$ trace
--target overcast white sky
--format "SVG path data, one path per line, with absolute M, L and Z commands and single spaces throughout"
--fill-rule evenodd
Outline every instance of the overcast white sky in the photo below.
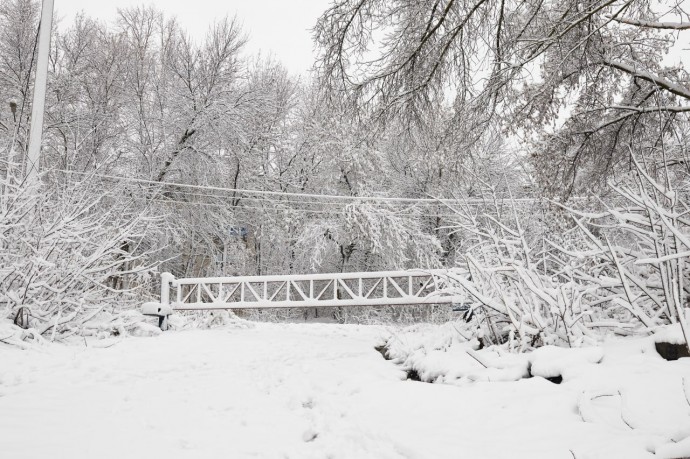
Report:
M 304 73 L 313 63 L 313 47 L 309 30 L 314 24 L 319 15 L 329 6 L 331 0 L 55 0 L 56 17 L 62 18 L 61 28 L 69 25 L 77 13 L 82 10 L 89 16 L 109 20 L 115 18 L 117 8 L 138 5 L 153 5 L 164 11 L 170 16 L 176 16 L 181 25 L 187 29 L 193 36 L 201 38 L 215 18 L 237 15 L 250 37 L 247 49 L 251 53 L 261 50 L 263 54 L 270 53 L 283 62 L 292 73 Z

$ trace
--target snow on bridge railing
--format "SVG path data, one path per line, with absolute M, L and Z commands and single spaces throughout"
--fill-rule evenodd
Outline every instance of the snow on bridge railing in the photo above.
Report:
M 190 278 L 175 279 L 171 273 L 162 273 L 161 278 L 161 303 L 146 303 L 143 307 L 143 314 L 158 316 L 161 329 L 166 327 L 167 317 L 175 310 L 244 309 L 306 307 L 337 307 L 448 304 L 460 302 L 461 298 L 449 293 L 449 280 L 463 274 L 455 269 L 451 277 L 449 270 L 430 270 L 385 271 L 381 272 L 254 276 Z

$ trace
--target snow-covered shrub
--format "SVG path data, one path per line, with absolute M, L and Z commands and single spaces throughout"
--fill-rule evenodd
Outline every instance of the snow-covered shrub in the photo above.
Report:
M 633 157 L 635 173 L 630 183 L 612 187 L 623 203 L 599 213 L 587 213 L 570 210 L 588 245 L 588 254 L 604 267 L 597 276 L 583 272 L 579 274 L 590 282 L 616 295 L 611 295 L 609 304 L 637 323 L 649 328 L 668 323 L 679 323 L 690 349 L 690 338 L 687 290 L 690 280 L 688 261 L 690 254 L 690 221 L 686 216 L 690 203 L 687 193 L 688 179 L 678 181 L 677 187 L 666 168 L 658 171 L 656 177 L 651 176 Z M 603 234 L 597 238 L 595 230 Z
M 70 334 L 84 332 L 84 325 L 103 311 L 113 313 L 142 303 L 142 293 L 150 289 L 156 264 L 148 257 L 156 247 L 148 247 L 144 236 L 157 219 L 144 217 L 119 186 L 105 190 L 92 182 L 63 183 L 47 180 L 42 184 L 15 186 L 6 180 L 0 211 L 0 316 L 14 319 L 24 327 L 30 327 L 41 335 L 54 338 L 56 333 Z
M 350 308 L 333 308 L 332 316 L 339 323 L 373 324 L 391 324 L 406 325 L 418 323 L 445 323 L 452 320 L 457 317 L 451 310 L 447 304 L 442 305 L 398 306 L 374 307 Z
M 589 213 L 560 205 L 573 223 L 559 234 L 554 233 L 547 218 L 539 221 L 533 208 L 521 215 L 519 207 L 511 200 L 507 206 L 508 212 L 480 213 L 460 212 L 457 228 L 470 243 L 463 258 L 470 278 L 460 275 L 453 276 L 459 290 L 467 295 L 483 338 L 488 344 L 507 343 L 520 350 L 547 344 L 578 346 L 604 331 L 626 334 L 650 331 L 656 327 L 671 323 L 680 323 L 686 342 L 690 340 L 686 313 L 688 276 L 687 258 L 690 254 L 690 221 L 684 216 L 689 206 L 684 193 L 652 177 L 639 165 L 630 185 L 611 186 L 618 196 L 610 200 L 616 204 Z M 544 202 L 541 214 L 562 218 L 558 211 Z

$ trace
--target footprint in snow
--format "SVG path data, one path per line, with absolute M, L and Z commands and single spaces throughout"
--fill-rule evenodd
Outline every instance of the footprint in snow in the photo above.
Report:
M 310 442 L 314 440 L 318 437 L 318 433 L 312 430 L 313 429 L 308 429 L 302 434 L 302 438 L 304 442 Z

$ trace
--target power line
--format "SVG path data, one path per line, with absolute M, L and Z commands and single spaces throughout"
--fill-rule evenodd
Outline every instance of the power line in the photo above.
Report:
M 165 204 L 181 204 L 191 206 L 200 206 L 221 208 L 226 209 L 229 207 L 233 207 L 239 210 L 244 210 L 248 209 L 266 211 L 294 212 L 314 214 L 345 215 L 347 212 L 344 206 L 350 204 L 331 202 L 278 200 L 263 198 L 240 198 L 245 201 L 255 201 L 273 204 L 271 207 L 263 207 L 203 202 L 197 202 L 186 200 L 175 199 L 171 197 L 167 197 L 163 199 L 152 197 L 131 196 L 129 199 L 140 201 L 164 203 Z M 430 206 L 420 206 L 414 205 L 404 209 L 386 208 L 378 208 L 375 210 L 390 210 L 395 216 L 411 218 L 436 218 L 443 217 L 447 218 L 456 217 L 460 214 L 443 214 L 438 212 L 430 213 L 419 213 L 415 211 L 419 210 L 430 211 Z M 322 206 L 331 207 L 341 210 L 328 210 L 328 211 L 309 209 L 305 208 L 301 209 L 289 206 L 281 206 L 285 204 L 303 204 L 310 203 Z M 207 197 L 217 199 L 227 198 L 220 195 L 216 195 L 197 193 L 183 193 L 187 197 Z M 434 203 L 438 206 L 442 205 L 439 203 Z
M 231 197 L 224 195 L 189 192 L 185 191 L 185 192 L 175 190 L 171 193 L 183 193 L 184 196 L 188 196 L 204 198 L 223 199 L 234 199 L 246 201 L 266 202 L 284 204 L 314 205 L 325 206 L 332 206 L 342 208 L 346 203 L 314 201 L 283 199 L 277 200 L 264 197 L 248 197 L 244 196 L 240 197 Z M 390 206 L 403 206 L 407 203 L 385 203 Z M 436 206 L 442 205 L 442 203 L 434 203 L 424 204 L 425 207 L 429 207 L 432 204 Z M 417 204 L 415 207 L 407 207 L 410 208 L 416 208 Z
M 222 208 L 234 207 L 239 210 L 251 209 L 254 210 L 260 210 L 266 212 L 291 212 L 313 214 L 340 215 L 345 215 L 347 211 L 326 210 L 299 209 L 293 208 L 282 208 L 276 207 L 270 208 L 250 206 L 234 206 L 215 203 L 211 203 L 184 201 L 169 199 L 152 199 L 140 197 L 133 197 L 129 199 L 150 202 L 157 202 L 167 204 L 179 204 L 191 206 L 198 206 Z M 459 217 L 461 214 L 404 214 L 396 213 L 396 216 L 412 218 L 435 218 L 439 217 L 446 218 Z
M 252 209 L 266 211 L 296 212 L 318 214 L 343 215 L 347 213 L 345 206 L 350 204 L 331 202 L 309 201 L 279 200 L 264 198 L 251 198 L 243 197 L 238 199 L 245 201 L 255 201 L 259 203 L 269 203 L 274 205 L 270 207 L 266 207 L 202 202 L 197 202 L 186 200 L 175 199 L 171 197 L 164 198 L 166 199 L 138 197 L 133 196 L 131 199 L 142 201 L 165 203 L 174 203 L 193 206 L 204 206 L 222 208 L 234 207 L 239 210 Z M 446 218 L 457 217 L 460 213 L 448 214 L 443 214 L 438 212 L 430 213 L 419 213 L 416 211 L 421 210 L 428 212 L 433 211 L 432 205 L 424 205 L 420 206 L 416 204 L 402 209 L 401 208 L 379 207 L 375 210 L 387 210 L 392 212 L 395 216 L 421 218 L 425 217 L 429 218 L 446 217 Z M 332 210 L 326 211 L 310 209 L 305 208 L 301 209 L 289 206 L 282 206 L 286 204 L 293 204 L 297 205 L 310 204 L 335 208 L 341 210 Z M 219 199 L 227 199 L 227 196 L 189 192 L 185 192 L 182 196 L 189 197 L 195 197 Z M 396 206 L 405 205 L 402 203 L 387 204 L 387 206 L 393 205 Z M 443 205 L 440 203 L 433 203 L 438 207 Z M 444 210 L 449 209 L 444 206 Z M 180 193 L 178 190 L 173 192 Z
M 260 203 L 268 203 L 286 205 L 314 205 L 332 207 L 343 209 L 347 205 L 351 203 L 328 202 L 320 201 L 312 201 L 284 199 L 277 200 L 264 197 L 240 197 L 234 199 Z M 408 211 L 413 211 L 416 209 L 427 209 L 443 206 L 445 205 L 437 202 L 431 203 L 407 205 L 406 203 L 383 203 L 387 207 L 380 207 L 386 209 L 390 209 L 397 212 Z M 172 191 L 187 197 L 206 198 L 217 199 L 233 199 L 228 196 L 190 192 Z M 370 204 L 378 205 L 376 202 Z M 403 209 L 399 206 L 405 206 Z
M 235 199 L 243 201 L 249 201 L 261 203 L 281 204 L 308 205 L 328 206 L 342 209 L 350 203 L 345 203 L 321 201 L 310 201 L 300 200 L 282 199 L 278 200 L 265 197 L 230 197 L 226 195 L 212 194 L 175 190 L 172 190 L 171 193 L 181 194 L 182 196 L 189 197 L 219 199 Z M 437 202 L 429 203 L 408 205 L 405 203 L 382 203 L 388 206 L 408 206 L 403 209 L 399 208 L 384 207 L 397 212 L 408 211 L 412 211 L 416 209 L 427 209 L 442 206 L 444 204 Z M 179 202 L 171 198 L 167 198 L 171 201 Z M 165 200 L 156 200 L 162 202 Z M 371 204 L 377 204 L 375 201 Z
M 481 204 L 491 203 L 494 199 L 474 198 L 467 198 L 463 199 L 457 198 L 411 198 L 371 196 L 352 196 L 321 194 L 299 193 L 284 192 L 221 187 L 206 185 L 196 185 L 171 182 L 160 182 L 151 180 L 112 175 L 72 171 L 57 169 L 53 169 L 53 171 L 79 175 L 92 176 L 109 179 L 126 181 L 161 186 L 173 186 L 184 188 L 247 194 L 270 196 L 284 196 L 296 198 L 335 199 L 350 201 L 366 201 L 400 203 L 434 203 Z M 512 198 L 512 202 L 534 202 L 538 200 L 534 198 Z

